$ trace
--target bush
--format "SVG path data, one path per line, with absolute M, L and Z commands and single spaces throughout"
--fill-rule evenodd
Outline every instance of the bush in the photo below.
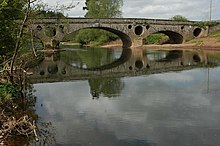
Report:
M 152 34 L 146 37 L 145 39 L 145 43 L 148 44 L 160 44 L 166 41 L 167 40 L 167 36 L 163 34 L 159 33 L 157 34 Z
M 187 18 L 181 15 L 176 15 L 172 17 L 169 19 L 176 21 L 189 21 Z
M 117 38 L 119 37 L 114 34 L 104 30 L 94 29 L 83 29 L 85 30 L 80 30 L 76 36 L 76 41 L 81 44 L 84 45 L 100 45 L 107 42 L 113 41 L 117 39 L 119 39 Z
M 2 83 L 4 84 L 0 84 L 0 102 L 9 101 L 10 101 L 19 97 L 20 93 L 19 91 L 19 87 L 16 85 L 14 85 L 10 83 Z
M 219 22 L 215 21 L 207 21 L 205 22 L 197 22 L 196 25 L 202 28 L 206 29 L 206 26 L 210 26 L 209 27 L 218 25 L 219 24 L 220 24 Z

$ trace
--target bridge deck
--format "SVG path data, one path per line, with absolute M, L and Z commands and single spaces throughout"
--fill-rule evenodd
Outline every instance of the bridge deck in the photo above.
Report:
M 163 19 L 153 19 L 135 18 L 100 18 L 96 19 L 92 18 L 40 18 L 38 19 L 30 19 L 34 22 L 32 23 L 58 23 L 56 22 L 63 23 L 67 22 L 72 23 L 103 23 L 110 24 L 114 23 L 123 24 L 130 24 L 134 23 L 147 24 L 153 24 L 176 25 L 195 25 L 198 23 L 194 21 L 178 21 Z

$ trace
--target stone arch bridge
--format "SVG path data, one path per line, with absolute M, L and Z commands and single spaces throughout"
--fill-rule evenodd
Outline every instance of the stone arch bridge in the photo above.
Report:
M 45 48 L 58 48 L 60 43 L 66 35 L 77 31 L 83 29 L 90 28 L 94 28 L 106 30 L 115 34 L 119 36 L 123 43 L 123 48 L 127 48 L 132 47 L 139 46 L 143 45 L 143 38 L 151 34 L 156 33 L 163 33 L 170 38 L 170 43 L 176 44 L 180 44 L 191 38 L 203 36 L 207 35 L 208 29 L 203 29 L 198 26 L 196 22 L 188 21 L 184 22 L 167 20 L 153 19 L 140 19 L 126 18 L 104 19 L 99 19 L 77 18 L 67 18 L 65 19 L 33 19 L 28 22 L 26 26 L 32 31 L 35 37 L 39 38 L 42 42 Z M 52 28 L 52 36 L 48 36 L 46 32 L 46 28 Z

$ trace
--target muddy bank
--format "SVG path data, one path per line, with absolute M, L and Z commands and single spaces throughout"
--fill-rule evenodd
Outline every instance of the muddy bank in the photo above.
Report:
M 175 49 L 187 49 L 185 48 L 194 49 L 207 49 L 216 50 L 220 50 L 220 40 L 215 38 L 198 38 L 200 39 L 195 39 L 191 41 L 187 42 L 183 44 L 171 44 L 155 45 L 149 45 L 137 46 L 133 46 L 130 48 L 134 48 L 151 49 Z M 110 43 L 102 46 L 100 47 L 107 48 L 118 48 L 122 47 L 122 43 L 118 42 L 119 43 Z

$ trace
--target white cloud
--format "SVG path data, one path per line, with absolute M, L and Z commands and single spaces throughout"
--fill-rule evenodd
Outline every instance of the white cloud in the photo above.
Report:
M 143 18 L 168 19 L 173 16 L 179 14 L 177 15 L 182 15 L 190 19 L 191 20 L 208 20 L 209 18 L 209 13 L 210 11 L 209 6 L 210 0 L 183 0 L 185 1 L 179 0 L 127 0 L 123 0 L 124 6 L 123 4 L 122 10 L 124 19 L 125 18 L 127 17 L 132 18 Z M 85 6 L 85 0 L 74 0 L 74 3 L 78 3 L 79 1 L 79 5 L 73 9 L 69 11 L 65 12 L 68 16 L 75 17 L 82 17 L 84 16 L 86 12 L 82 10 L 82 7 Z M 220 0 L 213 0 L 213 4 L 212 17 L 213 19 L 220 20 L 220 4 L 219 6 Z M 45 2 L 49 4 L 50 5 L 56 5 L 57 1 L 49 0 L 42 0 Z M 61 4 L 66 4 L 71 3 L 72 0 L 59 0 L 58 2 Z

